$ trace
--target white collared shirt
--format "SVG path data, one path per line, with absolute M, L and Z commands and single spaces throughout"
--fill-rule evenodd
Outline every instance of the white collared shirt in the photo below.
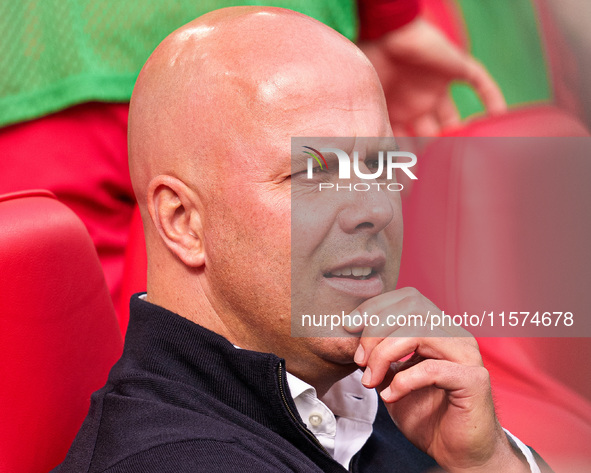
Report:
M 302 419 L 310 431 L 314 434 L 321 444 L 336 461 L 347 468 L 351 459 L 363 446 L 371 435 L 375 418 L 377 413 L 378 403 L 377 393 L 373 390 L 365 389 L 361 383 L 362 371 L 358 370 L 351 375 L 334 384 L 321 400 L 317 397 L 315 388 L 287 372 L 287 379 L 294 402 Z
M 378 393 L 373 389 L 365 389 L 361 383 L 362 370 L 358 370 L 333 385 L 321 400 L 317 396 L 315 388 L 291 374 L 287 372 L 287 379 L 290 391 L 299 414 L 306 426 L 316 437 L 320 443 L 336 461 L 348 469 L 351 459 L 363 446 L 371 435 L 378 406 Z M 528 461 L 532 473 L 541 473 L 530 449 L 508 431 L 504 429 L 506 433 L 517 446 Z

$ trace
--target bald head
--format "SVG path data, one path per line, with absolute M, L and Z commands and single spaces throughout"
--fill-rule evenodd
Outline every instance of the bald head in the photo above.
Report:
M 219 163 L 212 160 L 213 153 L 229 158 L 233 150 L 266 131 L 269 138 L 282 126 L 286 125 L 297 110 L 337 93 L 341 96 L 354 78 L 374 73 L 370 63 L 354 45 L 334 30 L 307 16 L 286 9 L 253 7 L 231 7 L 211 12 L 180 28 L 165 39 L 152 54 L 140 74 L 133 93 L 130 110 L 130 170 L 139 204 L 144 206 L 147 185 L 157 174 L 168 173 L 198 179 L 201 187 L 216 177 L 209 174 Z M 367 90 L 368 100 L 375 100 L 378 86 L 375 78 L 375 90 Z M 292 134 L 303 134 L 306 130 L 293 129 Z

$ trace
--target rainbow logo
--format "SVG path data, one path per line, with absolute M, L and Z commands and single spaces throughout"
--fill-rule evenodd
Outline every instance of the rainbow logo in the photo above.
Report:
M 304 151 L 304 153 L 310 156 L 315 159 L 318 163 L 321 169 L 327 169 L 328 167 L 327 163 L 323 155 L 317 150 L 311 147 L 305 146 L 302 147 L 312 151 Z M 323 165 L 324 162 L 324 167 Z

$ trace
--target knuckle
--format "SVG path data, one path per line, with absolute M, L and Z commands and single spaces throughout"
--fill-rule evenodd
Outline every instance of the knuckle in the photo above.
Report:
M 408 371 L 403 371 L 396 374 L 393 379 L 392 384 L 395 389 L 404 392 L 410 390 L 411 383 L 409 377 Z
M 430 360 L 426 360 L 419 364 L 421 367 L 423 371 L 426 376 L 431 377 L 435 376 L 439 371 L 439 364 L 436 360 L 428 359 Z
M 380 343 L 375 346 L 370 356 L 370 361 L 373 363 L 380 363 L 385 361 L 388 357 L 388 353 L 390 346 L 388 346 L 392 343 L 391 339 L 385 339 Z
M 478 367 L 475 369 L 475 373 L 474 377 L 480 386 L 488 388 L 489 385 L 490 387 L 490 374 L 486 368 L 482 367 Z
M 471 359 L 470 360 L 471 364 L 479 367 L 484 368 L 484 363 L 482 357 L 482 356 L 477 345 L 475 346 L 477 347 L 472 347 L 472 350 L 470 355 Z
M 407 287 L 403 288 L 400 290 L 402 293 L 403 299 L 408 299 L 406 298 L 412 299 L 417 297 L 421 295 L 421 294 L 416 288 L 412 287 Z

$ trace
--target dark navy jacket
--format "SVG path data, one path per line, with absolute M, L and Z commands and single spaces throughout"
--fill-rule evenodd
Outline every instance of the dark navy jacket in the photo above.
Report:
M 131 316 L 122 357 L 113 368 L 105 387 L 93 394 L 89 413 L 65 460 L 54 472 L 63 473 L 124 472 L 128 473 L 243 472 L 250 473 L 285 472 L 342 472 L 347 471 L 326 453 L 300 420 L 288 388 L 283 361 L 274 355 L 236 349 L 224 338 L 175 314 L 140 299 L 135 295 L 131 303 Z M 351 471 L 379 473 L 384 472 L 422 473 L 437 464 L 432 459 L 409 443 L 390 420 L 384 406 L 380 405 L 372 436 L 351 462 Z

